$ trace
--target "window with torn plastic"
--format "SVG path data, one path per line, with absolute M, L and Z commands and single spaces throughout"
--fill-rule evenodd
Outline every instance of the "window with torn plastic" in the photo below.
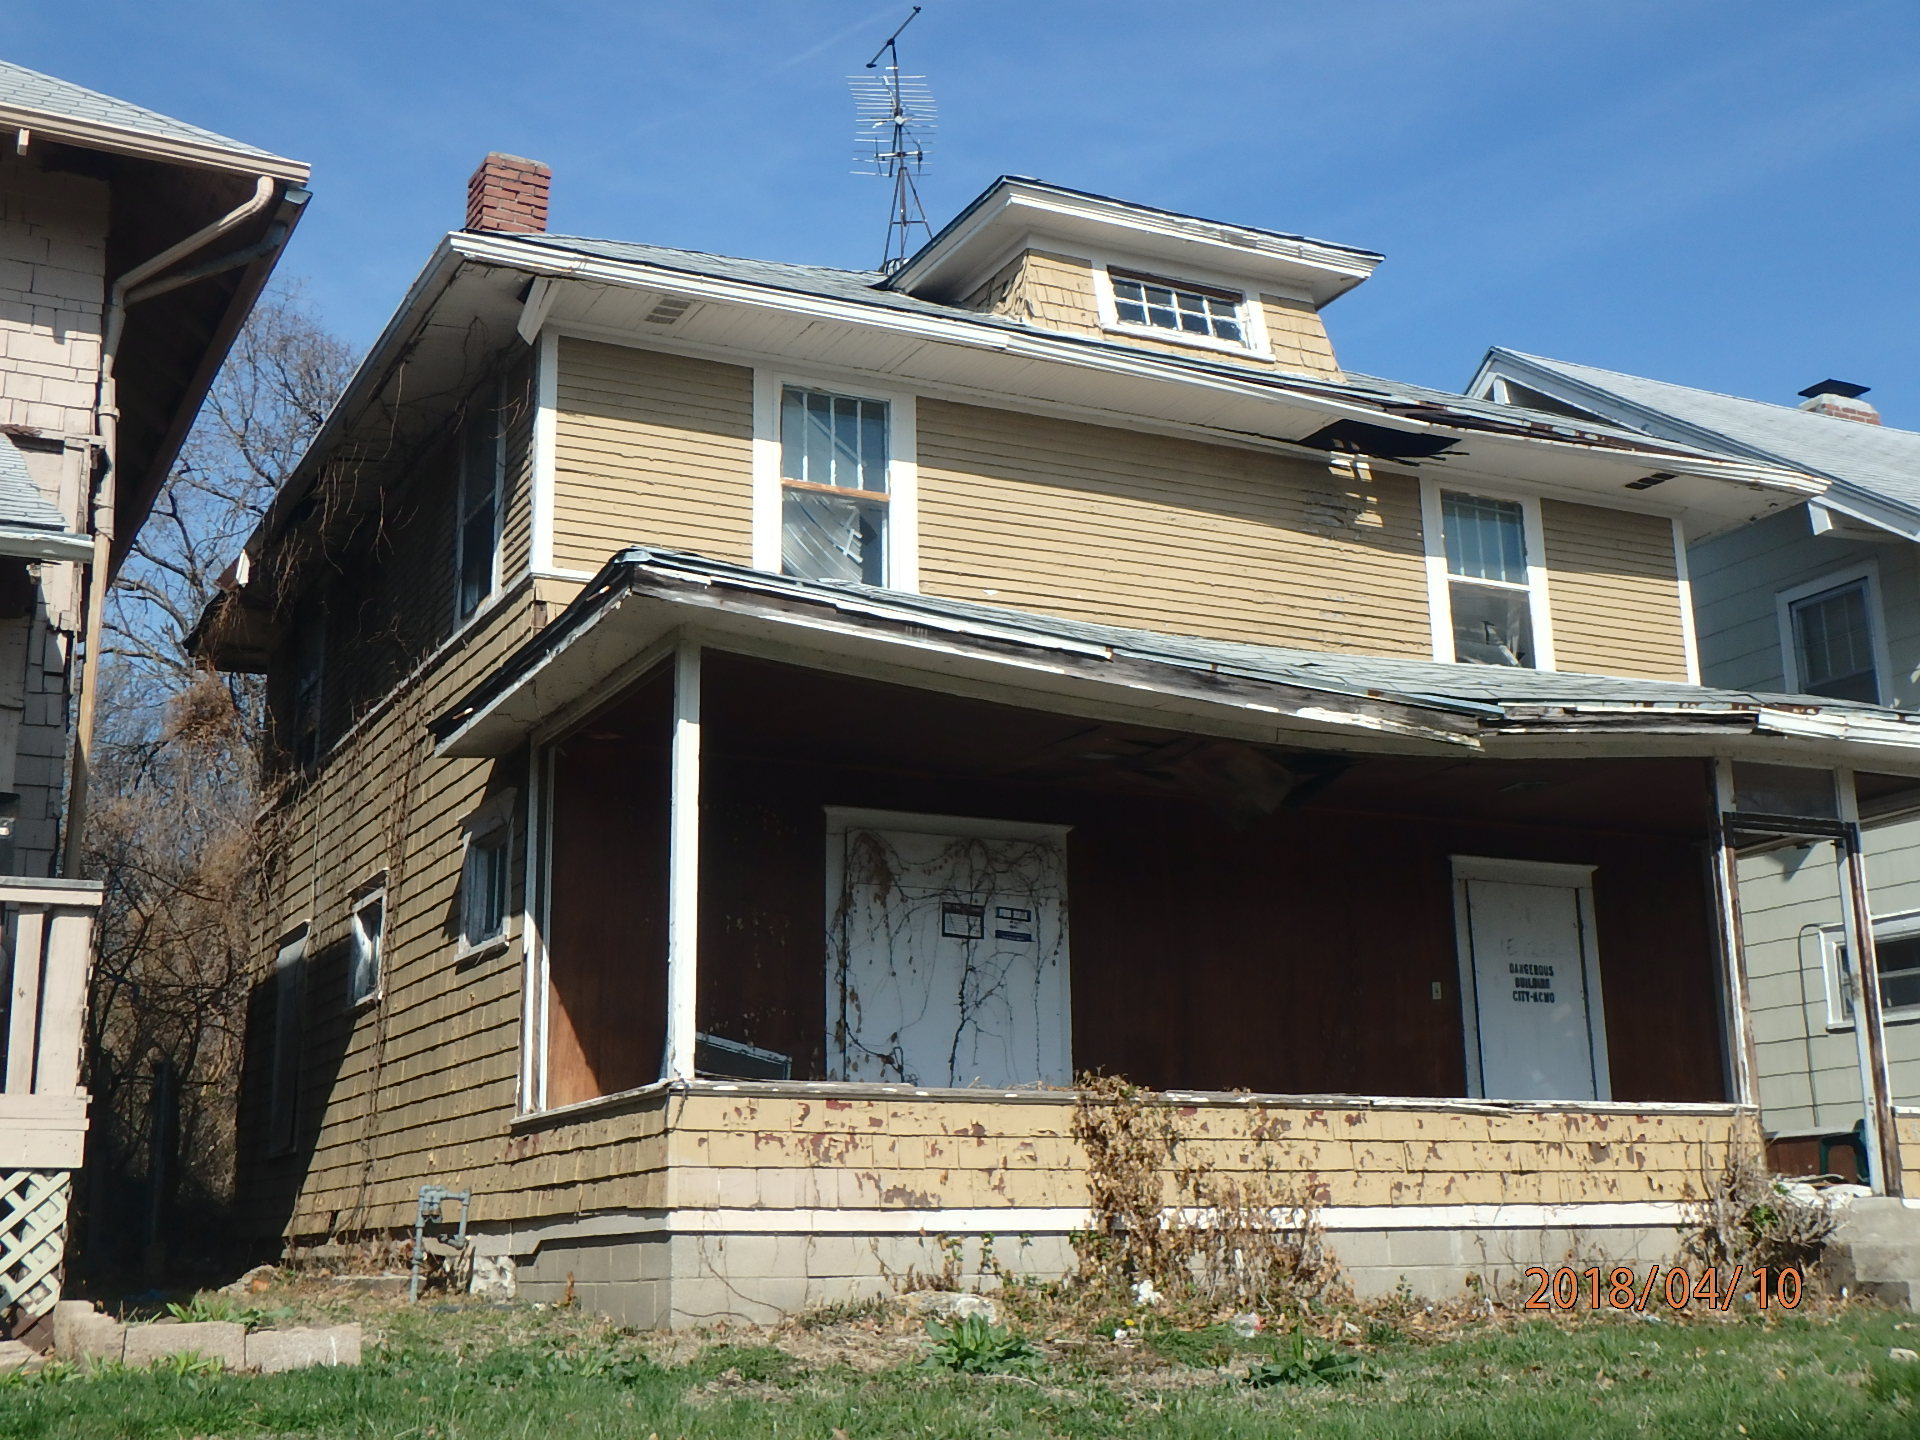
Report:
M 356 898 L 350 917 L 350 951 L 349 1004 L 356 1007 L 378 1000 L 382 992 L 382 955 L 385 893 L 377 889 Z
M 789 576 L 884 586 L 887 582 L 886 549 L 888 520 L 889 406 L 883 401 L 785 385 L 781 398 L 782 571 Z
M 1113 293 L 1115 319 L 1122 324 L 1174 331 L 1186 336 L 1243 345 L 1247 343 L 1239 293 L 1202 286 L 1179 283 L 1119 270 L 1108 271 Z
M 1516 501 L 1449 492 L 1441 495 L 1442 526 L 1454 660 L 1464 662 L 1526 667 L 1535 666 L 1534 620 L 1523 505 Z

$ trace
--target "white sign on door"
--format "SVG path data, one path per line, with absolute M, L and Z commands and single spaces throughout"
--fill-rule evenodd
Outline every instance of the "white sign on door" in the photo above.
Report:
M 1490 1098 L 1524 1100 L 1592 1100 L 1608 1098 L 1603 1019 L 1592 940 L 1590 881 L 1585 868 L 1455 859 L 1470 1072 L 1474 1093 Z
M 851 827 L 829 843 L 844 841 L 844 882 L 837 927 L 838 963 L 828 965 L 829 1072 L 841 1078 L 934 1086 L 1067 1084 L 1070 1074 L 1064 850 L 1059 836 L 1004 838 Z

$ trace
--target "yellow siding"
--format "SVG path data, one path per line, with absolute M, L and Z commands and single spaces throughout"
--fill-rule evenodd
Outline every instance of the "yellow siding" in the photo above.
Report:
M 961 304 L 1017 319 L 1039 328 L 1090 336 L 1167 353 L 1241 362 L 1255 367 L 1331 375 L 1339 371 L 1322 319 L 1310 302 L 1267 294 L 1256 295 L 1272 351 L 1272 359 L 1156 339 L 1133 331 L 1104 331 L 1100 323 L 1093 264 L 1089 260 L 1040 250 L 1023 251 Z
M 631 348 L 567 339 L 560 342 L 557 393 L 554 560 L 563 569 L 594 571 L 623 546 L 640 543 L 687 550 L 742 564 L 751 563 L 751 481 L 752 375 L 748 369 Z
M 1426 657 L 1430 644 L 1416 482 L 1380 472 L 1365 486 L 1311 462 L 1260 452 L 942 402 L 919 404 L 920 575 L 927 593 L 1095 621 L 1272 644 Z
M 1673 531 L 1669 519 L 1546 499 L 1541 503 L 1556 667 L 1565 670 L 1679 681 L 1687 680 L 1683 616 L 1680 605 Z

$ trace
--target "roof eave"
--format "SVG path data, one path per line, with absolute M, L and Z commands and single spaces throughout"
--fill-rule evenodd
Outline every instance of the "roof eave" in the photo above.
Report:
M 243 149 L 228 149 L 211 143 L 158 134 L 0 102 L 0 129 L 20 130 L 76 146 L 199 167 L 255 175 L 265 175 L 303 185 L 310 175 L 310 165 L 289 158 Z

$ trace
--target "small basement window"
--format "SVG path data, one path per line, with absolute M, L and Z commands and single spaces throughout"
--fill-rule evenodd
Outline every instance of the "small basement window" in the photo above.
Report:
M 1244 346 L 1247 342 L 1242 310 L 1243 296 L 1235 292 L 1182 282 L 1176 282 L 1120 270 L 1109 270 L 1115 316 L 1118 324 L 1172 331 L 1188 337 L 1213 340 Z
M 801 578 L 881 585 L 888 584 L 886 556 L 890 498 L 888 481 L 890 407 L 886 401 L 824 392 L 789 385 L 782 388 L 780 427 L 782 509 L 781 573 Z

